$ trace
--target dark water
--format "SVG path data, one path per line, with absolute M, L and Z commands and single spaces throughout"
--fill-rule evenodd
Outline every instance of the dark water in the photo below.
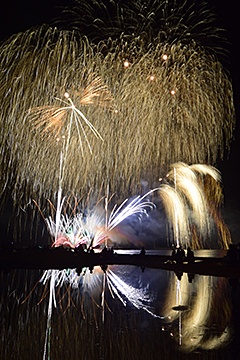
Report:
M 0 359 L 43 359 L 46 338 L 46 359 L 153 359 L 240 359 L 238 348 L 240 341 L 239 285 L 230 280 L 205 276 L 195 276 L 191 283 L 186 273 L 179 282 L 175 274 L 162 270 L 142 269 L 131 266 L 113 266 L 107 270 L 105 278 L 101 269 L 96 269 L 92 275 L 88 271 L 77 285 L 72 280 L 72 286 L 66 282 L 54 288 L 56 299 L 56 309 L 53 305 L 48 331 L 47 332 L 50 281 L 45 284 L 38 282 L 43 272 L 25 270 L 0 273 L 1 302 L 0 307 Z M 214 250 L 197 251 L 196 256 L 222 256 L 221 252 Z M 162 251 L 164 255 L 168 251 Z

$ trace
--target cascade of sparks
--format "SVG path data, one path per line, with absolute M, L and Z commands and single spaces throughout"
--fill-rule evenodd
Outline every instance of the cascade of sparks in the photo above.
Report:
M 185 245 L 190 243 L 194 248 L 200 248 L 204 245 L 204 241 L 208 238 L 213 231 L 214 226 L 212 221 L 214 220 L 216 228 L 219 234 L 219 243 L 223 248 L 227 248 L 231 242 L 231 238 L 223 220 L 218 214 L 214 214 L 215 206 L 219 206 L 219 195 L 221 198 L 221 177 L 219 171 L 211 166 L 198 164 L 194 164 L 190 166 L 180 162 L 172 165 L 170 171 L 165 178 L 169 184 L 164 184 L 159 187 L 159 191 L 160 197 L 164 205 L 170 229 L 173 233 L 173 238 L 177 246 L 180 244 Z M 211 188 L 214 195 L 210 198 L 203 186 L 206 178 L 211 179 Z M 194 235 L 193 229 L 197 229 L 197 236 Z
M 157 187 L 160 169 L 163 173 L 173 164 L 167 178 L 168 183 L 159 186 L 158 194 L 166 213 L 170 230 L 173 234 L 173 242 L 184 245 L 191 242 L 200 246 L 212 231 L 212 217 L 218 222 L 223 245 L 227 247 L 230 241 L 220 216 L 214 210 L 213 199 L 219 206 L 220 190 L 214 196 L 207 187 L 207 183 L 219 190 L 220 177 L 216 169 L 201 164 L 208 163 L 214 166 L 219 158 L 223 158 L 225 148 L 229 150 L 235 124 L 235 114 L 231 81 L 215 54 L 203 47 L 201 42 L 207 30 L 202 29 L 203 21 L 191 26 L 196 13 L 186 0 L 178 7 L 175 1 L 147 2 L 147 6 L 140 0 L 129 6 L 120 6 L 123 22 L 118 15 L 110 22 L 113 26 L 103 24 L 100 13 L 98 21 L 92 21 L 89 34 L 82 34 L 80 30 L 59 30 L 46 25 L 14 35 L 0 46 L 0 87 L 1 107 L 0 120 L 2 131 L 0 147 L 0 192 L 3 206 L 10 193 L 15 207 L 24 207 L 33 198 L 37 199 L 40 208 L 45 198 L 53 199 L 57 188 L 57 204 L 55 216 L 46 216 L 46 222 L 55 248 L 62 245 L 74 248 L 84 245 L 92 249 L 105 242 L 113 230 L 126 218 L 133 215 L 148 215 L 148 209 L 156 206 L 146 199 L 154 190 L 129 202 L 125 201 L 107 216 L 108 197 L 103 212 L 93 211 L 86 217 L 84 212 L 64 211 L 64 194 L 68 194 L 70 190 L 80 196 L 93 187 L 97 191 L 104 181 L 108 190 L 115 191 L 125 197 L 140 192 L 140 180 L 146 178 L 151 189 Z M 45 272 L 41 280 L 45 285 L 50 279 L 50 289 L 44 359 L 49 351 L 52 309 L 56 304 L 55 288 L 69 282 L 73 288 L 89 282 L 86 269 L 79 274 L 74 270 L 50 270 Z M 103 321 L 105 285 L 125 304 L 126 297 L 134 306 L 154 315 L 150 306 L 151 298 L 146 292 L 127 285 L 111 270 L 107 270 L 103 277 L 102 295 Z M 94 16 L 95 6 L 99 9 L 104 2 L 100 1 L 79 2 L 76 13 L 88 10 L 86 20 Z M 104 27 L 103 35 L 92 36 L 98 22 Z M 212 40 L 218 31 L 212 31 L 209 36 Z M 116 2 L 112 1 L 110 5 L 119 10 Z M 131 24 L 129 19 L 144 19 Z M 200 165 L 187 166 L 179 161 L 190 164 L 200 163 Z M 200 40 L 194 35 L 197 28 Z
M 72 214 L 72 218 L 67 215 L 64 210 L 65 215 L 61 213 L 64 203 L 64 198 L 62 201 L 58 199 L 55 222 L 50 216 L 46 221 L 50 234 L 55 241 L 52 246 L 68 246 L 74 249 L 86 244 L 87 249 L 94 248 L 104 241 L 108 234 L 127 217 L 135 215 L 141 216 L 143 215 L 148 216 L 147 209 L 151 209 L 156 205 L 149 201 L 142 201 L 155 190 L 153 190 L 142 196 L 135 199 L 126 205 L 127 200 L 117 208 L 113 209 L 104 230 L 96 230 L 103 226 L 104 216 L 100 216 L 97 220 L 93 215 L 94 220 L 91 230 L 85 225 L 89 225 L 91 221 L 84 219 L 82 213 Z M 46 270 L 40 280 L 45 285 L 50 279 L 50 293 L 49 297 L 47 323 L 43 359 L 46 358 L 47 353 L 50 353 L 50 342 L 51 322 L 53 303 L 56 308 L 56 301 L 55 288 L 64 286 L 62 284 L 70 284 L 70 287 L 77 289 L 81 284 L 83 289 L 87 285 L 91 292 L 96 286 L 96 282 L 98 282 L 98 275 L 99 270 L 97 269 L 97 277 L 94 282 L 89 280 L 90 274 L 87 277 L 85 273 L 90 271 L 84 268 L 79 275 L 76 269 L 52 270 Z M 103 276 L 102 283 L 102 300 L 101 304 L 102 310 L 102 321 L 104 322 L 105 287 L 106 279 L 111 295 L 115 294 L 126 306 L 126 302 L 123 299 L 122 295 L 128 299 L 134 307 L 141 308 L 156 317 L 151 309 L 151 299 L 145 289 L 136 289 L 126 284 L 110 270 L 106 271 Z M 60 190 L 58 196 L 62 193 Z M 93 232 L 95 228 L 95 235 Z
M 61 199 L 61 188 L 59 187 L 55 220 L 51 216 L 45 220 L 50 234 L 53 240 L 53 247 L 63 246 L 75 249 L 84 245 L 88 250 L 96 248 L 102 243 L 106 244 L 112 230 L 124 220 L 133 215 L 148 216 L 148 210 L 154 208 L 155 204 L 147 199 L 153 192 L 158 191 L 165 206 L 169 221 L 175 233 L 176 245 L 189 243 L 191 234 L 189 224 L 194 221 L 202 237 L 206 236 L 210 228 L 210 221 L 206 221 L 209 217 L 209 212 L 200 183 L 196 182 L 195 171 L 202 176 L 210 175 L 216 181 L 220 181 L 220 176 L 216 169 L 211 167 L 194 165 L 192 167 L 182 163 L 177 163 L 172 166 L 172 170 L 166 176 L 170 184 L 162 186 L 134 199 L 128 203 L 128 198 L 119 206 L 114 206 L 109 216 L 105 216 L 104 211 L 97 211 L 97 207 L 86 216 L 82 211 L 77 212 L 78 202 L 75 198 L 75 207 L 71 208 L 69 199 L 64 207 L 65 198 Z M 50 292 L 43 360 L 50 351 L 51 322 L 53 303 L 56 308 L 56 301 L 55 288 L 68 284 L 73 289 L 81 287 L 90 291 L 98 286 L 99 277 L 102 284 L 101 299 L 102 319 L 104 323 L 105 303 L 105 284 L 107 283 L 110 293 L 115 296 L 126 306 L 126 298 L 136 309 L 142 309 L 157 318 L 166 319 L 155 314 L 151 306 L 152 298 L 146 289 L 136 289 L 126 283 L 110 269 L 105 270 L 103 276 L 99 276 L 99 269 L 94 270 L 93 275 L 85 267 L 80 273 L 76 269 L 50 270 L 45 271 L 40 281 L 45 285 L 50 279 Z M 182 316 L 180 310 L 179 321 L 179 345 L 182 343 Z M 177 304 L 182 303 L 180 283 L 177 279 Z M 106 212 L 108 208 L 108 195 L 104 207 Z M 66 212 L 69 205 L 70 215 Z M 94 281 L 90 278 L 95 277 Z M 189 216 L 189 207 L 191 212 Z M 101 202 L 102 198 L 97 205 Z
M 185 246 L 192 243 L 192 247 L 201 247 L 213 231 L 215 225 L 218 230 L 224 224 L 223 220 L 214 218 L 215 224 L 212 217 L 211 206 L 203 190 L 202 182 L 206 176 L 209 176 L 215 184 L 216 190 L 221 184 L 221 180 L 219 172 L 214 167 L 193 165 L 189 166 L 182 163 L 175 163 L 165 179 L 167 180 L 168 184 L 161 184 L 159 187 L 148 192 L 145 195 L 136 197 L 130 201 L 126 198 L 119 206 L 115 205 L 107 217 L 107 205 L 104 210 L 104 198 L 99 199 L 96 206 L 86 214 L 85 205 L 82 209 L 76 198 L 73 209 L 69 206 L 71 200 L 61 199 L 61 189 L 59 188 L 55 218 L 53 215 L 46 218 L 47 227 L 53 240 L 53 246 L 67 245 L 73 248 L 83 245 L 93 248 L 98 246 L 110 237 L 111 239 L 111 232 L 121 223 L 132 215 L 137 215 L 141 217 L 148 214 L 148 209 L 156 208 L 155 204 L 149 200 L 149 196 L 156 193 L 160 196 L 157 199 L 163 203 L 168 222 L 169 231 L 172 235 L 173 241 L 177 246 L 181 245 Z M 227 248 L 232 238 L 226 238 L 226 240 L 223 235 L 218 239 L 222 246 Z M 194 238 L 193 228 L 198 232 L 198 240 Z M 105 197 L 105 201 L 110 202 L 111 198 L 107 201 Z M 54 206 L 51 204 L 52 212 Z M 198 242 L 194 245 L 193 241 Z
M 110 236 L 112 230 L 126 219 L 133 215 L 137 215 L 140 219 L 143 215 L 148 216 L 148 210 L 154 208 L 155 204 L 146 198 L 159 189 L 154 189 L 142 196 L 138 196 L 128 203 L 128 198 L 119 206 L 115 205 L 109 216 L 109 218 L 106 223 L 105 220 L 104 211 L 100 209 L 101 198 L 98 203 L 92 211 L 89 210 L 89 214 L 85 215 L 83 211 L 74 211 L 69 205 L 71 213 L 69 217 L 67 210 L 69 203 L 67 201 L 65 208 L 64 205 L 65 198 L 60 199 L 61 191 L 58 194 L 58 203 L 55 216 L 55 219 L 51 216 L 45 219 L 50 234 L 53 240 L 53 246 L 65 245 L 75 249 L 81 245 L 85 245 L 89 248 L 94 248 L 101 244 L 106 238 Z
M 1 164 L 1 193 L 7 193 L 9 187 L 15 203 L 24 207 L 32 197 L 42 202 L 47 198 L 52 198 L 57 187 L 55 163 L 61 147 L 55 145 L 54 135 L 62 142 L 62 135 L 67 136 L 68 148 L 65 164 L 65 171 L 68 175 L 63 180 L 62 187 L 65 194 L 71 189 L 75 193 L 84 193 L 91 187 L 99 189 L 103 180 L 110 185 L 110 191 L 116 191 L 124 197 L 138 193 L 140 180 L 146 178 L 151 188 L 155 187 L 160 171 L 164 172 L 173 163 L 180 161 L 187 163 L 206 163 L 215 165 L 218 159 L 223 157 L 224 149 L 229 149 L 235 123 L 235 116 L 231 81 L 218 59 L 193 40 L 180 37 L 186 12 L 186 4 L 180 8 L 172 6 L 179 16 L 172 16 L 172 21 L 177 18 L 180 22 L 174 25 L 174 31 L 166 32 L 166 39 L 157 36 L 147 47 L 141 39 L 146 33 L 112 41 L 104 39 L 100 44 L 93 43 L 76 31 L 62 30 L 45 26 L 15 35 L 0 46 L 0 94 L 2 101 L 2 110 L 0 116 L 3 137 L 0 146 Z M 59 98 L 68 92 L 70 107 L 59 107 Z M 168 17 L 160 16 L 159 31 L 167 28 Z M 79 143 L 79 134 L 86 124 L 84 139 L 88 139 L 86 149 L 83 143 Z M 72 118 L 71 139 L 65 134 L 67 123 Z M 168 6 L 163 0 L 157 11 L 152 4 L 153 15 L 160 14 L 162 6 Z M 179 14 L 184 7 L 185 12 L 182 21 Z M 82 127 L 77 119 L 83 120 Z M 140 10 L 140 1 L 136 9 Z M 103 138 L 103 142 L 99 140 L 99 136 Z M 128 33 L 136 34 L 135 30 Z M 85 119 L 91 122 L 91 126 Z

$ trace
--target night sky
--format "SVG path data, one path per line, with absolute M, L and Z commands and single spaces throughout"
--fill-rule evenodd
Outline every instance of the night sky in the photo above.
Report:
M 239 166 L 240 152 L 240 130 L 239 119 L 240 107 L 239 103 L 240 91 L 240 81 L 239 58 L 240 53 L 239 46 L 239 23 L 237 2 L 233 0 L 224 1 L 213 0 L 208 1 L 215 9 L 219 26 L 227 30 L 227 39 L 229 43 L 228 47 L 229 53 L 223 64 L 230 73 L 233 81 L 234 97 L 237 121 L 236 122 L 235 138 L 231 145 L 231 151 L 228 157 L 224 161 L 220 161 L 218 165 L 219 170 L 222 172 L 225 198 L 225 205 L 229 218 L 234 213 L 234 222 L 240 222 L 237 219 L 240 212 L 240 186 L 239 182 L 240 170 Z M 32 27 L 48 23 L 54 18 L 59 16 L 62 6 L 74 3 L 74 1 L 60 0 L 53 0 L 37 2 L 30 0 L 21 0 L 15 1 L 11 0 L 6 2 L 1 6 L 0 17 L 0 42 L 15 33 L 26 30 Z

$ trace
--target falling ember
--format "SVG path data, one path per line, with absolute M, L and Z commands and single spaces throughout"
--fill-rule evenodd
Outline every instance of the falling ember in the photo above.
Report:
M 155 80 L 155 76 L 151 75 L 150 78 L 151 81 L 154 81 Z
M 67 141 L 64 145 L 67 149 L 64 172 L 68 174 L 63 181 L 63 191 L 80 191 L 81 195 L 91 187 L 98 189 L 106 178 L 112 189 L 124 197 L 136 193 L 142 176 L 151 162 L 151 170 L 147 175 L 150 188 L 158 178 L 159 169 L 181 160 L 187 163 L 207 163 L 216 164 L 219 157 L 223 157 L 225 149 L 229 150 L 235 122 L 231 81 L 220 63 L 192 41 L 183 46 L 180 37 L 169 43 L 167 38 L 163 43 L 160 36 L 147 49 L 141 45 L 142 34 L 131 39 L 132 43 L 125 41 L 105 53 L 97 50 L 83 37 L 81 41 L 73 33 L 45 27 L 15 35 L 0 46 L 0 61 L 1 87 L 0 92 L 2 110 L 0 115 L 3 135 L 0 146 L 1 162 L 1 170 L 0 193 L 11 186 L 10 181 L 27 185 L 19 187 L 13 186 L 13 196 L 22 207 L 32 196 L 42 202 L 53 195 L 58 185 L 55 166 L 61 147 L 56 152 L 47 141 L 40 142 L 36 140 L 40 133 L 55 139 L 65 133 Z M 94 126 L 101 133 L 104 143 L 99 141 L 99 136 L 94 137 L 83 117 L 76 111 L 80 109 L 86 118 L 93 121 Z M 110 93 L 118 107 L 118 113 L 111 108 Z M 89 141 L 88 145 L 81 126 L 83 126 Z M 82 137 L 82 147 L 79 140 L 79 132 Z M 149 79 L 154 73 L 155 81 Z M 71 107 L 70 98 L 76 107 Z M 78 170 L 81 163 L 81 177 Z M 56 95 L 62 100 L 59 104 Z M 177 92 L 171 92 L 174 88 Z
M 172 90 L 170 91 L 171 95 L 175 95 L 176 91 L 174 90 Z

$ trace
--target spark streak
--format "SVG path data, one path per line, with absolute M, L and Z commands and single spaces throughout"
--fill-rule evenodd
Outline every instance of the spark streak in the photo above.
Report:
M 0 68 L 0 93 L 2 100 L 2 110 L 0 116 L 3 136 L 0 146 L 1 164 L 1 192 L 5 192 L 12 187 L 14 202 L 23 207 L 33 197 L 43 203 L 44 199 L 53 197 L 57 185 L 55 164 L 61 150 L 60 141 L 56 144 L 51 141 L 51 135 L 65 135 L 68 148 L 65 164 L 65 172 L 69 175 L 62 181 L 62 188 L 65 194 L 70 190 L 81 195 L 92 187 L 99 189 L 104 179 L 112 191 L 119 193 L 125 198 L 132 194 L 138 194 L 140 180 L 146 177 L 151 189 L 159 177 L 159 169 L 164 169 L 175 162 L 216 164 L 219 157 L 223 159 L 224 149 L 229 149 L 235 122 L 235 115 L 231 82 L 223 68 L 216 58 L 191 41 L 184 45 L 177 37 L 172 44 L 160 39 L 146 50 L 136 37 L 129 42 L 111 46 L 103 55 L 101 46 L 94 46 L 85 38 L 81 38 L 75 33 L 43 27 L 36 30 L 16 35 L 1 45 Z M 123 68 L 123 55 L 126 50 L 130 54 L 131 66 Z M 58 102 L 64 92 L 69 94 L 66 106 L 59 106 Z M 92 151 L 85 151 L 83 139 L 87 142 L 86 147 Z M 154 81 L 149 81 L 150 76 L 154 76 Z M 81 164 L 81 177 L 79 173 L 79 164 Z M 173 97 L 170 90 L 176 90 Z M 48 140 L 42 134 L 48 135 Z

